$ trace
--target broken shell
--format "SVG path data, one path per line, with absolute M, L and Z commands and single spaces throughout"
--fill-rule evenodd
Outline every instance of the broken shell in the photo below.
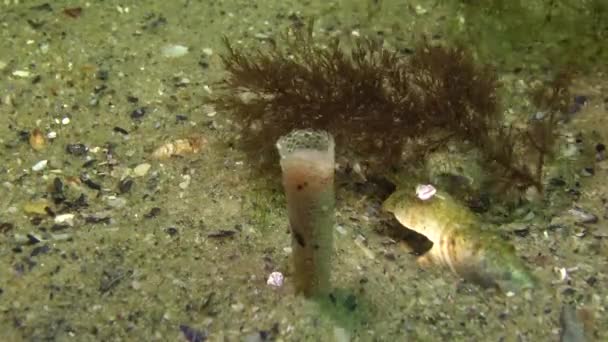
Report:
M 44 136 L 42 133 L 39 128 L 35 128 L 29 135 L 29 141 L 30 145 L 34 150 L 39 151 L 43 149 L 46 145 L 46 141 Z
M 178 139 L 171 142 L 168 142 L 159 147 L 151 154 L 154 159 L 166 159 L 175 156 L 185 156 L 199 153 L 202 149 L 207 143 L 207 140 L 201 136 L 192 136 L 185 139 Z
M 284 281 L 284 277 L 282 273 L 280 272 L 275 271 L 270 274 L 267 281 L 267 284 L 273 287 L 280 287 L 283 285 Z
M 39 172 L 37 171 L 41 171 L 46 168 L 47 164 L 48 164 L 48 160 L 41 160 L 32 166 L 32 171 Z
M 428 184 L 426 185 L 418 185 L 416 188 L 416 194 L 419 199 L 423 200 L 427 200 L 431 198 L 435 195 L 437 191 L 432 185 Z

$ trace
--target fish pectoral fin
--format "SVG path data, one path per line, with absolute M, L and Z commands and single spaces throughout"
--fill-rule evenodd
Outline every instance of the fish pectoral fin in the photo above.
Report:
M 437 263 L 433 257 L 433 254 L 429 251 L 424 254 L 420 256 L 416 259 L 417 263 L 420 267 L 428 267 L 435 264 Z

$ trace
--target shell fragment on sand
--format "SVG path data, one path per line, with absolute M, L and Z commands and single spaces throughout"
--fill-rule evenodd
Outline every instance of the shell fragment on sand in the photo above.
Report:
M 194 135 L 184 139 L 177 139 L 173 141 L 167 142 L 155 149 L 151 156 L 155 159 L 167 159 L 171 157 L 178 156 L 184 157 L 185 156 L 197 154 L 207 145 L 207 141 L 203 136 Z

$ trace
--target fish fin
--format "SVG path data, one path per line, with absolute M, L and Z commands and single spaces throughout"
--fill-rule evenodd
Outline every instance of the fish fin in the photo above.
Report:
M 416 261 L 417 261 L 417 264 L 422 267 L 428 267 L 432 265 L 436 264 L 436 262 L 430 250 L 428 252 L 418 257 Z

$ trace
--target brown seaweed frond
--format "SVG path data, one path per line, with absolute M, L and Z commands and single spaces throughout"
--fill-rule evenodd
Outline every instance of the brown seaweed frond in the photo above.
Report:
M 292 36 L 286 37 L 282 43 L 271 44 L 267 49 L 244 50 L 236 48 L 225 39 L 227 53 L 223 55 L 223 62 L 228 74 L 224 85 L 225 90 L 212 100 L 219 108 L 229 109 L 235 113 L 242 128 L 240 145 L 250 157 L 250 162 L 266 164 L 276 161 L 274 142 L 282 135 L 296 128 L 311 128 L 328 130 L 334 135 L 338 144 L 369 158 L 393 163 L 400 158 L 406 140 L 428 137 L 430 131 L 444 130 L 450 138 L 456 136 L 482 146 L 488 142 L 500 119 L 496 97 L 496 73 L 488 67 L 479 67 L 463 46 L 450 47 L 434 46 L 424 39 L 418 43 L 412 56 L 404 56 L 383 47 L 380 41 L 362 40 L 349 50 L 343 48 L 336 39 L 323 46 L 314 42 L 311 35 L 297 30 Z

